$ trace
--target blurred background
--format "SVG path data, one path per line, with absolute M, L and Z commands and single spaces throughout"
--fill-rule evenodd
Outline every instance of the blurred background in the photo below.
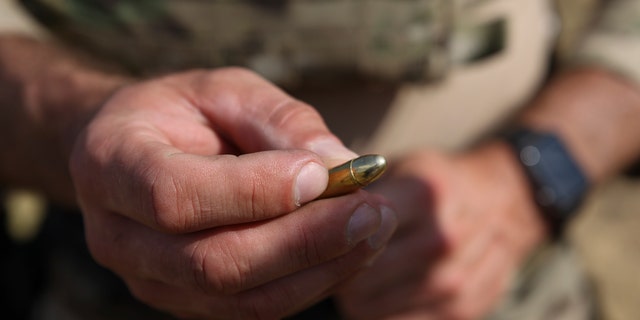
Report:
M 640 266 L 640 182 L 632 177 L 621 176 L 595 190 L 594 195 L 585 206 L 582 214 L 570 230 L 570 235 L 594 280 L 605 319 L 616 320 L 638 319 L 640 312 L 640 278 L 637 271 Z M 64 287 L 82 286 L 82 278 L 55 279 L 51 270 L 57 268 L 76 268 L 77 264 L 69 263 L 62 257 L 50 257 L 56 254 L 64 257 L 64 251 L 57 250 L 58 246 L 54 243 L 45 244 L 32 242 L 45 216 L 46 203 L 36 195 L 28 192 L 17 191 L 4 193 L 2 200 L 2 223 L 2 267 L 0 265 L 3 305 L 29 303 L 20 299 L 41 295 L 43 286 L 54 281 L 62 281 Z M 12 1 L 0 1 L 0 30 L 27 30 L 33 34 L 46 35 L 43 31 L 9 9 L 14 6 Z M 582 24 L 580 11 L 593 9 L 591 0 L 581 0 L 564 3 L 574 7 L 564 8 L 568 11 L 576 14 L 565 26 L 565 31 L 570 33 L 572 28 L 579 29 Z M 106 299 L 110 298 L 109 294 L 93 291 L 89 288 L 80 288 L 86 295 Z M 64 295 L 66 290 L 48 291 L 55 301 L 57 295 Z M 95 277 L 110 277 L 104 273 L 96 273 Z M 78 238 L 81 234 L 62 237 Z M 74 223 L 81 223 L 78 217 L 74 217 Z M 44 256 L 42 250 L 50 250 Z

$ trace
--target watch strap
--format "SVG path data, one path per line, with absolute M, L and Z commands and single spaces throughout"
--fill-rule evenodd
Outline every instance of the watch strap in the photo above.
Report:
M 534 200 L 538 205 L 552 232 L 556 235 L 562 233 L 567 222 L 572 218 L 583 201 L 589 188 L 589 181 L 560 138 L 553 133 L 536 131 L 525 128 L 520 128 L 509 132 L 505 138 L 516 154 L 519 161 L 527 175 L 532 186 Z

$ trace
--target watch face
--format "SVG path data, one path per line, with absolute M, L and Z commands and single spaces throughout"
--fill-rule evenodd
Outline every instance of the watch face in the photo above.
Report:
M 589 184 L 584 174 L 560 139 L 553 134 L 549 133 L 536 132 L 522 129 L 508 136 L 507 140 L 517 153 L 518 157 L 532 184 L 536 203 L 541 207 L 548 220 L 555 224 L 564 224 L 574 213 L 581 203 L 588 189 Z

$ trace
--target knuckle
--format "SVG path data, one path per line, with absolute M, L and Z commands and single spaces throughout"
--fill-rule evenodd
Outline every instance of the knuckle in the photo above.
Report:
M 284 96 L 280 102 L 276 104 L 274 108 L 269 112 L 268 121 L 275 129 L 285 129 L 297 126 L 302 123 L 306 124 L 320 122 L 321 118 L 317 110 L 306 104 L 292 97 Z M 310 133 L 315 133 L 313 129 Z
M 198 288 L 205 294 L 226 295 L 234 295 L 246 289 L 248 281 L 253 273 L 249 264 L 231 254 L 228 246 L 224 245 L 216 246 L 199 246 L 195 248 L 191 256 L 190 263 L 190 268 L 193 280 Z
M 177 206 L 176 203 L 176 186 L 168 179 L 163 179 L 158 177 L 150 178 L 150 185 L 149 192 L 150 202 L 149 213 L 153 218 L 156 227 L 162 231 L 175 232 L 179 227 L 176 217 Z
M 263 218 L 268 217 L 268 208 L 270 205 L 269 201 L 270 197 L 269 196 L 270 194 L 268 188 L 263 181 L 255 179 L 250 181 L 250 187 L 245 189 L 248 193 L 241 202 L 246 205 L 246 212 L 249 212 L 251 215 L 251 219 L 255 221 L 265 219 Z
M 312 231 L 301 228 L 298 232 L 298 242 L 300 246 L 300 250 L 291 250 L 292 258 L 293 261 L 300 262 L 305 266 L 309 266 L 317 264 L 318 262 L 322 260 L 320 245 L 318 241 L 317 237 L 314 237 Z
M 233 206 L 236 211 L 242 212 L 244 221 L 258 221 L 272 218 L 276 215 L 280 215 L 292 211 L 296 208 L 293 192 L 293 182 L 290 176 L 294 174 L 290 167 L 296 167 L 294 164 L 283 169 L 275 169 L 270 165 L 256 165 L 251 167 L 249 176 L 245 176 L 241 179 L 244 183 L 242 188 L 235 188 L 235 193 L 225 199 L 229 206 Z M 282 162 L 280 157 L 262 158 L 272 163 L 280 163 Z M 285 174 L 286 170 L 293 174 L 289 175 Z M 286 160 L 290 161 L 291 157 Z
M 150 215 L 156 228 L 164 232 L 174 234 L 181 233 L 189 231 L 190 223 L 197 209 L 198 201 L 186 201 L 185 196 L 187 192 L 180 182 L 171 175 L 157 173 L 151 175 L 145 179 L 148 185 L 150 202 L 147 215 Z

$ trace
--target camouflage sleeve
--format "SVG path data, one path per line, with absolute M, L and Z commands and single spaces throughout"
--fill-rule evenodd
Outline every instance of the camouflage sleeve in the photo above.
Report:
M 608 0 L 603 8 L 598 19 L 582 41 L 575 49 L 569 62 L 572 65 L 596 65 L 612 71 L 640 84 L 640 0 Z

